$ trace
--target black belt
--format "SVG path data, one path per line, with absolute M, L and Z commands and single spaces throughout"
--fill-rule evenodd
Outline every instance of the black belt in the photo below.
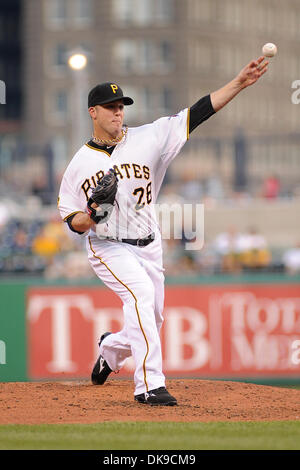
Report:
M 155 238 L 155 234 L 153 233 L 150 234 L 150 235 L 142 239 L 122 239 L 119 241 L 126 243 L 136 246 L 142 247 L 146 246 L 152 242 Z

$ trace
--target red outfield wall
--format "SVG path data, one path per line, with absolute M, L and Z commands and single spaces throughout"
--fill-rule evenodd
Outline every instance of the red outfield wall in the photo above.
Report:
M 162 338 L 164 370 L 167 376 L 188 376 L 232 378 L 237 377 L 271 377 L 282 378 L 289 377 L 300 378 L 300 330 L 300 284 L 245 284 L 243 285 L 218 285 L 166 286 L 165 321 L 162 330 Z M 123 324 L 122 306 L 115 294 L 105 288 L 91 287 L 37 287 L 28 289 L 27 296 L 28 379 L 89 377 L 91 368 L 98 353 L 97 339 L 105 331 L 118 331 Z M 120 375 L 125 376 L 132 375 L 133 363 L 129 360 Z

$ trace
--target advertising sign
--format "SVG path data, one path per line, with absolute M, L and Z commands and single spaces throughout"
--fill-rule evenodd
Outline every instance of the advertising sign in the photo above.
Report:
M 276 377 L 299 376 L 300 370 L 297 346 L 300 342 L 300 288 L 296 285 L 265 285 L 209 286 L 167 286 L 164 315 L 165 320 L 161 331 L 164 368 L 166 376 L 245 377 L 272 376 Z M 115 332 L 121 329 L 123 324 L 122 304 L 117 296 L 106 288 L 63 288 L 33 288 L 28 291 L 27 308 L 29 378 L 59 377 L 88 377 L 98 353 L 97 341 L 102 334 L 107 331 Z M 119 375 L 130 376 L 134 368 L 133 361 L 129 359 Z

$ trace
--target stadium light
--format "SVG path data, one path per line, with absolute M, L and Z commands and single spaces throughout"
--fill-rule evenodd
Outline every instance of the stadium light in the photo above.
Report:
M 72 80 L 72 86 L 70 92 L 71 99 L 70 102 L 70 112 L 72 132 L 72 147 L 71 151 L 73 155 L 86 140 L 90 133 L 87 116 L 86 106 L 85 103 L 87 99 L 89 78 L 88 76 L 89 70 L 89 57 L 87 53 L 79 47 L 70 51 L 67 57 L 67 63 L 71 72 Z
M 69 67 L 73 70 L 81 70 L 85 68 L 87 64 L 87 57 L 85 54 L 81 53 L 74 53 L 69 57 L 68 62 Z

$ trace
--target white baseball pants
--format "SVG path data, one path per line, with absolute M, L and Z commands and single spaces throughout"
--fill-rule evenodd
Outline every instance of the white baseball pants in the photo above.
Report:
M 95 237 L 87 237 L 87 248 L 89 260 L 98 277 L 121 298 L 123 303 L 124 325 L 122 331 L 107 336 L 100 346 L 100 353 L 113 371 L 120 370 L 129 356 L 133 356 L 135 363 L 134 381 L 135 385 L 135 395 L 149 391 L 165 385 L 165 378 L 162 369 L 162 362 L 161 343 L 159 334 L 163 319 L 162 315 L 164 302 L 164 277 L 162 263 L 162 252 L 160 235 L 158 232 L 154 241 L 145 247 L 137 247 L 125 243 L 105 240 L 101 240 Z

